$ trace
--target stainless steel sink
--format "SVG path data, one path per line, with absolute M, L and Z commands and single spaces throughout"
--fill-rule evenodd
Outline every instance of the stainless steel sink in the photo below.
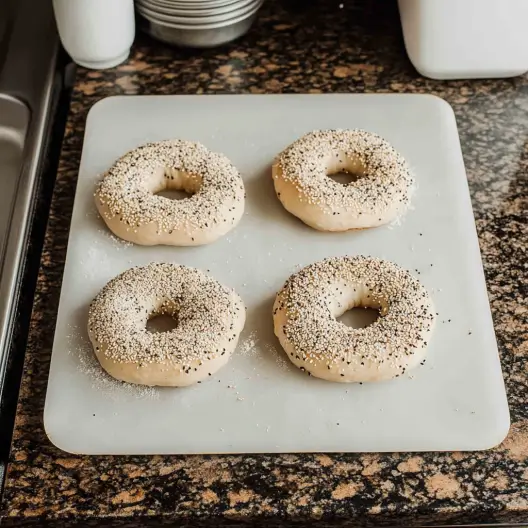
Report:
M 16 194 L 24 158 L 24 147 L 30 119 L 30 111 L 26 104 L 12 97 L 0 94 L 0 216 L 0 270 L 3 266 L 6 243 L 10 229 L 14 199 Z
M 38 1 L 30 0 L 0 0 L 0 388 L 5 372 L 7 356 L 13 325 L 16 319 L 17 297 L 22 277 L 24 259 L 35 198 L 38 178 L 42 167 L 42 157 L 46 143 L 53 100 L 58 39 L 53 16 L 51 0 Z

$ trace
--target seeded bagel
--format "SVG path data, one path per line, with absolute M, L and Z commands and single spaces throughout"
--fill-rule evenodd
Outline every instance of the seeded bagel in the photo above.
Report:
M 95 198 L 97 209 L 110 230 L 120 238 L 141 245 L 165 245 L 186 246 L 201 245 L 213 242 L 236 226 L 243 214 L 245 193 L 241 176 L 233 165 L 224 155 L 212 152 L 199 143 L 180 140 L 167 140 L 141 146 L 124 155 L 105 174 L 96 189 Z M 155 194 L 164 190 L 183 190 L 192 195 L 179 201 Z
M 409 167 L 405 160 L 386 140 L 375 134 L 361 130 L 322 130 L 309 133 L 293 143 L 278 156 L 273 165 L 272 172 L 276 193 L 285 208 L 309 226 L 322 231 L 342 231 L 375 227 L 394 221 L 404 214 L 410 203 L 413 185 Z M 328 177 L 342 171 L 356 175 L 357 179 L 347 184 L 342 184 Z
M 169 263 L 153 263 L 146 266 L 129 269 L 110 281 L 91 303 L 88 320 L 88 333 L 96 355 L 103 368 L 116 379 L 137 384 L 153 386 L 187 386 L 206 379 L 225 364 L 235 349 L 245 321 L 245 306 L 238 295 L 198 269 Z M 152 317 L 163 314 L 177 318 L 177 327 L 167 332 L 153 333 L 146 329 L 147 321 Z
M 419 281 L 408 272 L 391 262 L 371 257 L 355 256 L 331 258 L 309 265 L 290 277 L 276 297 L 273 312 L 275 332 L 290 361 L 303 370 L 316 377 L 335 382 L 354 382 L 379 381 L 393 378 L 401 375 L 423 362 L 434 323 L 435 316 L 429 294 Z M 353 329 L 339 322 L 335 319 L 354 306 L 378 309 L 380 315 L 377 321 L 365 328 Z

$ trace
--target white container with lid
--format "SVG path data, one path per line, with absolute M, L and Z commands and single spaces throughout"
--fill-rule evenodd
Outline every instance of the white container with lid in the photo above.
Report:
M 418 71 L 424 76 L 436 79 L 456 79 L 510 77 L 520 75 L 528 71 L 528 0 L 399 0 L 399 7 L 406 49 L 410 60 Z

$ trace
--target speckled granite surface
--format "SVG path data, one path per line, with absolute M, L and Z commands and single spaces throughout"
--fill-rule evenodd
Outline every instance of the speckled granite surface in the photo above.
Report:
M 528 76 L 509 80 L 438 82 L 419 77 L 406 58 L 394 3 L 367 1 L 339 8 L 340 0 L 289 4 L 269 2 L 249 36 L 221 49 L 199 52 L 175 50 L 140 36 L 128 63 L 106 72 L 78 71 L 40 271 L 3 509 L 4 525 L 154 526 L 158 525 L 199 526 L 236 525 L 240 523 L 361 526 L 528 521 L 528 319 L 526 273 L 528 178 Z M 365 92 L 433 93 L 445 98 L 453 105 L 458 121 L 512 416 L 512 427 L 506 442 L 492 451 L 477 453 L 371 454 L 193 457 L 90 457 L 69 455 L 53 447 L 43 432 L 42 413 L 72 205 L 86 114 L 93 102 L 112 94 Z

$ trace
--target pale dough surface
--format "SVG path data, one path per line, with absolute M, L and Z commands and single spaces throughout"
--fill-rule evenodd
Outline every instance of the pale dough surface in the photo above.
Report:
M 197 269 L 168 263 L 153 263 L 147 266 L 129 269 L 109 282 L 89 306 L 88 333 L 96 355 L 103 368 L 114 378 L 131 383 L 153 386 L 187 386 L 206 379 L 227 363 L 236 346 L 245 322 L 245 307 L 243 301 L 236 293 Z M 147 321 L 153 316 L 163 314 L 177 318 L 177 327 L 167 332 L 151 332 L 146 329 Z

